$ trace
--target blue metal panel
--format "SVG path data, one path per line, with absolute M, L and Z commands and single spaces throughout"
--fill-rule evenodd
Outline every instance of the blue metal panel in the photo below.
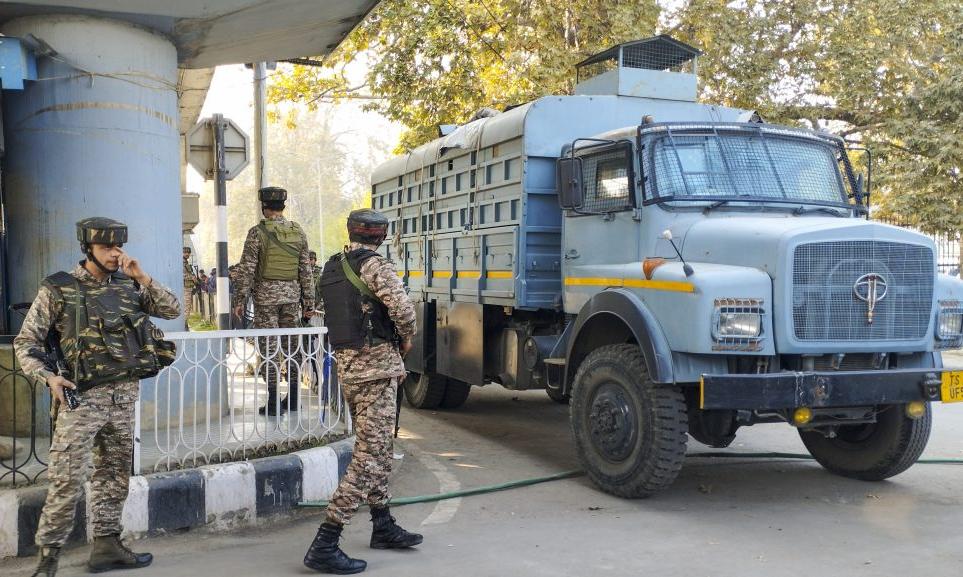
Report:
M 518 306 L 528 308 L 554 308 L 560 304 L 558 297 L 561 291 L 561 212 L 557 203 L 555 163 L 556 158 L 528 157 L 526 163 L 523 210 L 523 223 L 519 237 L 520 263 L 524 263 L 524 275 L 519 275 L 517 292 L 520 296 Z
M 0 37 L 0 88 L 7 90 L 23 90 L 25 80 L 37 80 L 36 60 L 32 52 L 28 50 L 18 38 L 10 37 Z

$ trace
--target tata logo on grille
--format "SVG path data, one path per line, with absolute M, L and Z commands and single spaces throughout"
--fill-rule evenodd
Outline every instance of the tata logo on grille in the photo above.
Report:
M 872 325 L 876 305 L 886 297 L 888 288 L 886 279 L 883 276 L 876 273 L 871 273 L 859 277 L 853 286 L 853 292 L 855 297 L 867 304 L 867 322 Z

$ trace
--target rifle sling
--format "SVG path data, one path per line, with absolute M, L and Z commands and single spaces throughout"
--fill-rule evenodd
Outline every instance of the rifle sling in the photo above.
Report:
M 376 301 L 380 302 L 380 300 L 360 278 L 355 272 L 344 255 L 342 255 L 341 262 L 342 270 L 351 284 L 365 296 Z

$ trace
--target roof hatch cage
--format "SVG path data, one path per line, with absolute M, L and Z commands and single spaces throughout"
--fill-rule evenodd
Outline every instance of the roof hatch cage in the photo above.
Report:
M 594 77 L 616 68 L 623 68 L 678 72 L 697 75 L 697 58 L 702 52 L 665 34 L 620 44 L 592 56 L 576 64 L 576 83 L 588 78 Z

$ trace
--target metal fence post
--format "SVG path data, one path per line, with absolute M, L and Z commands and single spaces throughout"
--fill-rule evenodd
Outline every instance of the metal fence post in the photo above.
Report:
M 141 471 L 141 402 L 139 397 L 134 406 L 133 448 L 133 475 L 139 475 Z

